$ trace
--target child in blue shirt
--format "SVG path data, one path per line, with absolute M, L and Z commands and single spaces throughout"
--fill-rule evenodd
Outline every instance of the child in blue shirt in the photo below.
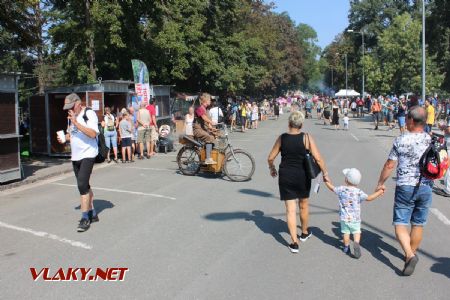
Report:
M 358 259 L 361 255 L 360 243 L 361 233 L 361 201 L 372 201 L 384 194 L 384 190 L 381 189 L 370 195 L 365 194 L 364 192 L 357 187 L 361 180 L 361 173 L 355 168 L 350 169 L 344 169 L 343 172 L 345 176 L 345 186 L 334 187 L 329 178 L 325 178 L 325 184 L 331 191 L 338 195 L 339 200 L 341 233 L 343 234 L 343 252 L 350 255 L 350 235 L 353 234 L 354 248 L 354 257 Z

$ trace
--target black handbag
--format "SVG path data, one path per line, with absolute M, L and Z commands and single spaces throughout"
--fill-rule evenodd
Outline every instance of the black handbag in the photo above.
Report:
M 306 151 L 305 160 L 304 159 L 304 164 L 306 175 L 308 178 L 313 179 L 317 177 L 321 171 L 321 169 L 314 157 L 310 151 L 310 146 L 309 135 L 305 134 L 308 142 L 308 146 L 306 146 L 306 143 L 304 143 Z

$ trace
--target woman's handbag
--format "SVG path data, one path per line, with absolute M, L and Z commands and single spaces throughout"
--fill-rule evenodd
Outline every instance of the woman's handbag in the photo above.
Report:
M 321 171 L 321 169 L 314 157 L 310 151 L 310 147 L 309 134 L 305 134 L 308 142 L 308 146 L 307 147 L 305 142 L 304 144 L 305 144 L 306 153 L 304 162 L 306 175 L 311 179 L 312 179 L 316 178 Z

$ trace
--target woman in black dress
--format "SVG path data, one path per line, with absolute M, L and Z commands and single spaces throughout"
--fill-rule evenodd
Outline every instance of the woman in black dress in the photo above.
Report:
M 269 156 L 268 161 L 271 176 L 275 178 L 278 174 L 273 162 L 281 151 L 281 162 L 279 168 L 279 183 L 280 199 L 285 202 L 287 223 L 292 242 L 289 246 L 291 252 L 298 253 L 298 245 L 296 216 L 297 198 L 300 211 L 300 217 L 302 232 L 300 239 L 303 243 L 312 235 L 308 228 L 309 211 L 308 200 L 310 194 L 311 184 L 311 179 L 306 175 L 304 167 L 304 161 L 307 147 L 321 168 L 324 177 L 327 176 L 326 167 L 312 136 L 301 131 L 305 117 L 301 111 L 294 111 L 289 118 L 289 128 L 288 132 L 283 134 L 277 139 Z
M 336 100 L 334 99 L 333 98 L 332 113 L 332 125 L 334 125 L 336 131 L 339 127 L 339 113 L 340 115 L 339 107 Z

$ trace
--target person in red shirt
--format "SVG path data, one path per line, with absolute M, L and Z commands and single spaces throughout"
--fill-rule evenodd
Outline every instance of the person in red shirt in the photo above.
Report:
M 154 150 L 155 150 L 155 146 L 156 142 L 158 139 L 158 131 L 156 117 L 156 111 L 154 103 L 155 103 L 155 98 L 152 98 L 146 108 L 149 111 L 150 115 L 150 149 L 148 150 L 149 154 L 147 155 L 152 156 L 156 154 Z
M 364 117 L 364 102 L 362 98 L 358 98 L 357 102 L 358 116 L 359 118 Z
M 213 122 L 209 117 L 207 113 L 207 108 L 211 103 L 211 95 L 207 93 L 203 93 L 200 97 L 200 105 L 195 111 L 195 116 L 193 126 L 193 133 L 195 138 L 205 143 L 206 143 L 206 157 L 205 164 L 211 165 L 218 164 L 211 158 L 211 154 L 215 139 L 215 135 L 211 132 L 213 132 Z

